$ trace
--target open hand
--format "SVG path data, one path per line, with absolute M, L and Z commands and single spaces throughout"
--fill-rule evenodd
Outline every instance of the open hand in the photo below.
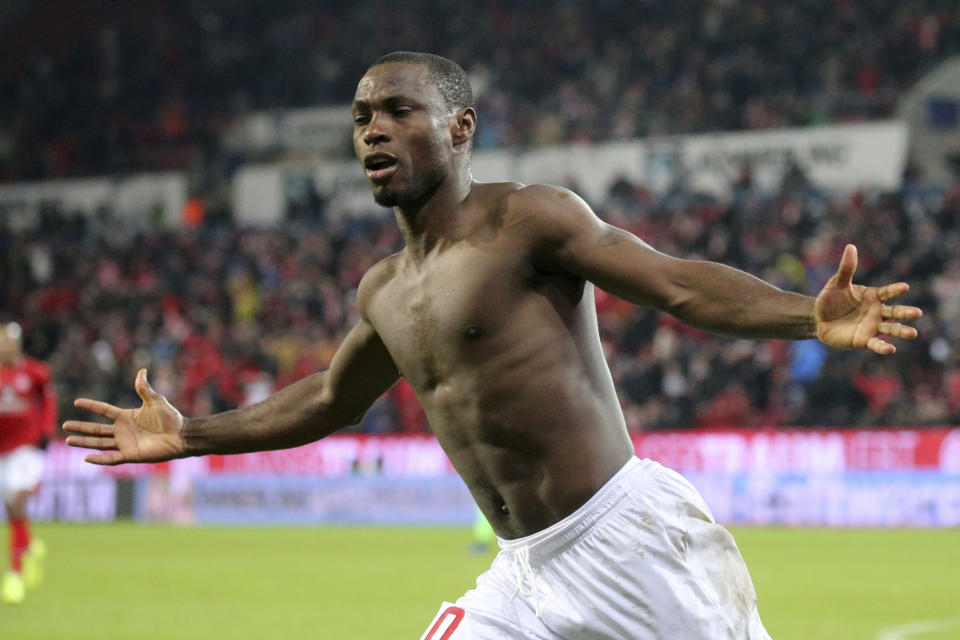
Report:
M 88 455 L 85 460 L 90 463 L 102 465 L 115 465 L 128 462 L 160 462 L 183 456 L 185 445 L 182 433 L 184 418 L 180 412 L 150 386 L 145 369 L 141 369 L 136 376 L 135 388 L 143 403 L 139 409 L 121 409 L 108 403 L 82 398 L 75 400 L 74 406 L 90 411 L 114 422 L 110 424 L 67 420 L 63 425 L 64 431 L 72 434 L 66 440 L 67 444 L 75 447 L 100 450 L 106 453 Z
M 858 254 L 855 246 L 849 243 L 845 248 L 837 273 L 832 276 L 818 295 L 815 302 L 816 335 L 823 343 L 835 348 L 866 348 L 882 356 L 896 352 L 895 346 L 883 340 L 886 336 L 908 339 L 914 339 L 918 334 L 914 327 L 901 324 L 898 320 L 912 320 L 922 317 L 922 311 L 917 307 L 897 305 L 888 305 L 884 303 L 909 291 L 909 284 L 901 282 L 881 287 L 868 287 L 851 283 L 858 264 Z

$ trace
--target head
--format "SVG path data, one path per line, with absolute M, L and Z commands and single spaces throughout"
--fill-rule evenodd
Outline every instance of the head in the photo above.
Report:
M 0 364 L 7 365 L 11 365 L 21 356 L 22 350 L 22 331 L 20 325 L 15 322 L 2 322 L 0 325 Z
M 371 66 L 359 82 L 352 107 L 354 122 L 354 149 L 363 166 L 377 202 L 384 206 L 402 206 L 422 201 L 449 177 L 469 169 L 471 142 L 476 127 L 476 115 L 469 81 L 463 69 L 450 60 L 432 54 L 411 52 L 395 52 L 382 57 Z

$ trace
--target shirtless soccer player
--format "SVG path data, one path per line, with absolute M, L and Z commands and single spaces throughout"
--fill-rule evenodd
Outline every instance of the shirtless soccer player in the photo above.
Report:
M 815 299 L 780 290 L 742 272 L 715 263 L 681 260 L 660 253 L 629 233 L 603 223 L 577 195 L 553 186 L 473 182 L 470 171 L 471 140 L 478 120 L 464 71 L 448 60 L 427 54 L 393 53 L 377 61 L 360 80 L 352 106 L 355 150 L 378 203 L 393 208 L 406 248 L 373 266 L 358 286 L 359 319 L 337 351 L 328 370 L 300 380 L 257 405 L 202 418 L 185 418 L 150 386 L 142 369 L 134 383 L 143 407 L 124 410 L 102 402 L 79 398 L 75 405 L 109 419 L 113 424 L 69 421 L 70 445 L 101 450 L 86 460 L 105 465 L 291 447 L 314 441 L 356 422 L 373 401 L 403 376 L 413 387 L 439 441 L 499 537 L 501 549 L 492 566 L 455 605 L 444 604 L 423 639 L 720 639 L 768 638 L 758 617 L 754 587 L 732 537 L 714 521 L 704 501 L 683 478 L 651 461 L 636 459 L 601 347 L 594 304 L 594 284 L 633 303 L 663 310 L 694 326 L 729 336 L 794 339 L 818 338 L 828 345 L 891 354 L 896 349 L 882 337 L 914 338 L 916 330 L 897 321 L 921 316 L 919 308 L 884 304 L 909 290 L 904 282 L 877 288 L 852 285 L 858 253 L 847 245 L 837 272 Z

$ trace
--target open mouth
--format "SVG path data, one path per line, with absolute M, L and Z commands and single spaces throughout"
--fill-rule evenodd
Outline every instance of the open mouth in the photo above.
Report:
M 373 180 L 381 180 L 387 178 L 395 172 L 398 159 L 393 155 L 382 152 L 378 152 L 365 157 L 363 163 L 367 176 Z

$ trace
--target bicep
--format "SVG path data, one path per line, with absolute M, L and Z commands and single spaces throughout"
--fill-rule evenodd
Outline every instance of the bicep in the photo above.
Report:
M 384 344 L 371 324 L 362 319 L 348 334 L 337 350 L 327 371 L 324 389 L 324 403 L 331 414 L 338 416 L 348 423 L 355 423 L 375 400 L 393 385 L 399 379 L 399 372 Z
M 592 282 L 606 291 L 630 302 L 665 310 L 670 308 L 684 294 L 680 274 L 683 261 L 658 251 L 630 232 L 606 223 L 596 216 L 587 204 L 572 193 L 541 210 L 549 238 L 540 254 L 541 258 L 548 267 Z

